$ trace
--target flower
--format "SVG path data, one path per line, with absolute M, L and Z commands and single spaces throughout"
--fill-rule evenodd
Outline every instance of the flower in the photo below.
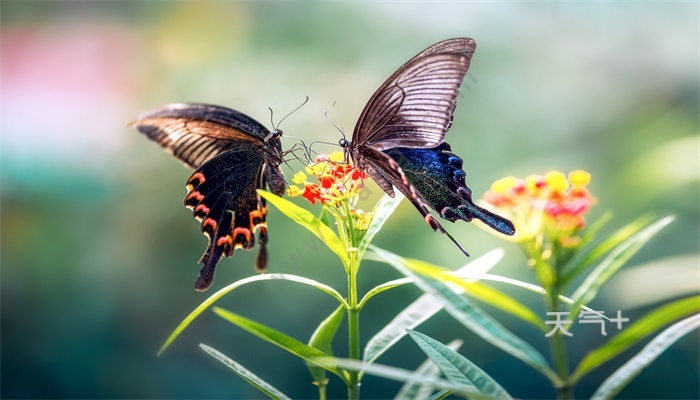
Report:
M 595 201 L 586 188 L 592 178 L 587 171 L 577 170 L 569 173 L 567 177 L 563 172 L 551 171 L 543 175 L 531 175 L 523 179 L 508 177 L 496 181 L 485 195 L 484 200 L 502 211 L 514 224 L 518 233 L 513 237 L 513 241 L 522 242 L 530 240 L 540 235 L 544 235 L 552 241 L 565 247 L 572 247 L 580 243 L 576 233 L 585 227 L 585 215 Z
M 310 164 L 305 167 L 305 172 L 297 172 L 292 179 L 294 183 L 303 187 L 290 185 L 287 192 L 290 197 L 295 197 L 301 195 L 314 205 L 316 202 L 333 207 L 338 207 L 340 203 L 355 197 L 363 187 L 363 180 L 367 178 L 365 173 L 344 162 L 345 157 L 342 152 L 335 152 L 329 155 L 320 155 L 316 158 L 315 163 Z M 317 178 L 318 183 L 309 182 L 307 175 Z

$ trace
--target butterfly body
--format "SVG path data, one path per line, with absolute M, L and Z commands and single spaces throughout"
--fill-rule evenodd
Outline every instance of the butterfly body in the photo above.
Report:
M 258 196 L 256 190 L 268 188 L 277 195 L 283 195 L 286 186 L 280 166 L 282 160 L 281 131 L 275 130 L 271 132 L 261 124 L 244 114 L 225 107 L 202 104 L 179 103 L 168 105 L 141 115 L 138 120 L 131 124 L 150 139 L 156 142 L 187 166 L 196 170 L 188 180 L 186 186 L 188 191 L 183 204 L 192 210 L 193 216 L 200 221 L 203 234 L 208 237 L 209 243 L 200 261 L 204 265 L 195 285 L 195 290 L 202 291 L 211 286 L 217 264 L 223 256 L 230 257 L 236 249 L 250 250 L 255 246 L 256 236 L 259 246 L 256 268 L 263 272 L 267 264 L 267 232 L 266 219 L 267 209 L 264 199 Z
M 500 232 L 511 235 L 516 231 L 511 222 L 473 204 L 471 193 L 465 182 L 466 173 L 462 169 L 462 159 L 454 154 L 443 138 L 451 126 L 459 89 L 468 70 L 476 45 L 474 40 L 467 38 L 454 38 L 437 43 L 415 56 L 398 69 L 372 96 L 363 110 L 354 129 L 352 141 L 341 139 L 340 144 L 345 150 L 346 158 L 352 159 L 357 168 L 367 173 L 389 195 L 394 196 L 394 187 L 406 196 L 418 210 L 432 229 L 447 234 L 462 251 L 467 253 L 444 229 L 437 219 L 430 214 L 430 207 L 442 218 L 450 221 L 479 219 Z

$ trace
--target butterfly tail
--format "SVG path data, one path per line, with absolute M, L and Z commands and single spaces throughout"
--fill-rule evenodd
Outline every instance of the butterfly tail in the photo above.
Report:
M 204 263 L 204 265 L 201 269 L 195 284 L 195 290 L 201 292 L 206 291 L 212 285 L 214 278 L 216 267 L 223 254 L 222 250 L 218 246 L 214 246 L 210 244 L 210 246 L 205 253 L 200 261 Z
M 495 230 L 503 234 L 510 236 L 515 235 L 515 228 L 512 222 L 505 218 L 493 213 L 470 202 L 468 202 L 466 211 L 474 218 L 481 220 L 485 224 Z

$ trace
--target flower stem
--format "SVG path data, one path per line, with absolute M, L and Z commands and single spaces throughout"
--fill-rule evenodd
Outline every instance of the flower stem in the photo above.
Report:
M 550 337 L 550 345 L 552 353 L 553 362 L 555 370 L 560 379 L 560 383 L 557 386 L 557 399 L 573 399 L 572 389 L 568 383 L 567 384 L 570 373 L 564 335 L 558 331 Z M 550 293 L 548 308 L 553 312 L 559 311 L 558 292 L 555 287 Z
M 357 272 L 359 268 L 359 262 L 356 251 L 350 251 L 350 266 L 348 276 L 348 326 L 349 348 L 349 358 L 353 360 L 360 360 L 359 318 L 359 312 L 357 290 Z M 348 394 L 348 400 L 354 400 L 359 399 L 359 392 L 360 384 L 358 371 L 349 371 Z

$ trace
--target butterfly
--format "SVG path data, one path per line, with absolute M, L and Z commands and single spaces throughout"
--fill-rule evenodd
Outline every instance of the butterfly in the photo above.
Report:
M 409 199 L 432 229 L 446 234 L 464 253 L 469 255 L 428 210 L 430 206 L 443 219 L 450 221 L 478 219 L 497 231 L 512 236 L 516 230 L 509 220 L 473 204 L 472 193 L 465 183 L 466 173 L 462 170 L 463 161 L 443 140 L 452 123 L 458 94 L 476 48 L 476 42 L 469 38 L 455 38 L 436 43 L 412 58 L 391 75 L 372 96 L 364 108 L 356 124 L 351 142 L 344 138 L 339 141 L 348 159 L 352 159 L 355 166 L 369 175 L 383 191 L 393 197 L 395 188 Z
M 201 230 L 208 239 L 208 245 L 199 262 L 203 264 L 195 285 L 196 291 L 206 291 L 213 282 L 216 266 L 223 256 L 229 257 L 239 248 L 250 250 L 255 246 L 256 234 L 259 248 L 255 265 L 259 272 L 265 271 L 267 264 L 267 251 L 266 246 L 268 238 L 266 222 L 267 207 L 265 201 L 256 193 L 256 189 L 268 189 L 281 197 L 287 187 L 280 166 L 282 161 L 281 130 L 275 129 L 271 132 L 261 124 L 247 115 L 225 107 L 204 104 L 176 103 L 144 113 L 130 125 L 158 144 L 187 166 L 195 170 L 186 182 L 187 194 L 183 203 L 201 223 Z

